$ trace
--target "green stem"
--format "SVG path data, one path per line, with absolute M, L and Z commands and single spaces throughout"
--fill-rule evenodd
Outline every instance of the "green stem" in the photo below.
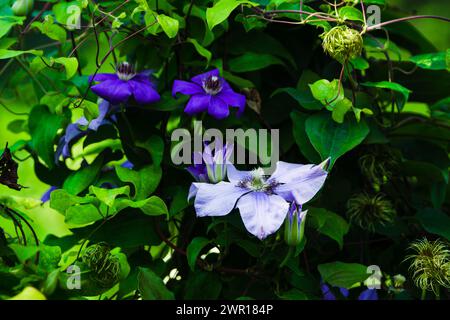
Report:
M 426 300 L 426 289 L 422 289 L 421 300 Z
M 281 268 L 287 263 L 292 256 L 295 250 L 295 247 L 293 246 L 289 246 L 289 249 L 284 259 L 279 266 Z

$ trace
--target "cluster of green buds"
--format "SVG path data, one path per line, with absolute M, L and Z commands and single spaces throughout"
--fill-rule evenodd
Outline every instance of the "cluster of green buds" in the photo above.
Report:
M 34 5 L 34 0 L 17 0 L 13 3 L 12 7 L 12 10 L 15 16 L 26 16 L 32 12 Z
M 321 36 L 323 40 L 322 42 L 322 46 L 325 52 L 333 58 L 341 63 L 344 63 L 353 58 L 360 56 L 362 51 L 363 45 L 363 40 L 361 34 L 356 30 L 348 27 L 344 25 L 339 25 L 324 33 Z
M 415 284 L 425 293 L 427 291 L 433 291 L 438 298 L 440 287 L 450 289 L 450 249 L 445 243 L 440 240 L 430 241 L 424 237 L 424 239 L 418 240 L 410 244 L 409 249 L 414 252 L 414 254 L 407 256 L 405 260 L 410 260 L 410 266 L 409 268 L 412 273 Z
M 391 224 L 394 220 L 396 216 L 396 211 L 392 203 L 381 194 L 372 195 L 365 193 L 359 193 L 350 198 L 347 203 L 347 215 L 351 222 L 356 224 L 363 229 L 371 231 L 374 231 L 377 225 L 382 225 Z
M 305 229 L 306 217 L 307 211 L 301 211 L 302 207 L 301 205 L 297 205 L 294 201 L 290 207 L 289 211 L 286 217 L 285 222 L 284 238 L 286 243 L 290 246 L 295 247 L 299 245 L 303 238 Z
M 88 266 L 93 273 L 92 279 L 102 286 L 108 287 L 118 282 L 120 278 L 121 269 L 119 260 L 116 256 L 111 254 L 110 247 L 105 243 L 99 243 L 90 246 L 86 249 L 82 257 L 82 261 Z
M 404 290 L 403 286 L 406 281 L 406 279 L 403 275 L 399 274 L 397 274 L 392 277 L 388 275 L 386 277 L 385 284 L 388 289 L 388 292 L 396 294 L 398 294 L 404 291 Z

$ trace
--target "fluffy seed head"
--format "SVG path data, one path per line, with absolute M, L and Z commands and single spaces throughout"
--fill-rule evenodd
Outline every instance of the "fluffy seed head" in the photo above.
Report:
M 355 223 L 365 230 L 374 231 L 376 225 L 385 225 L 393 222 L 396 215 L 395 209 L 390 201 L 380 194 L 372 195 L 365 193 L 361 193 L 353 196 L 347 201 L 347 215 L 351 222 Z
M 437 295 L 439 295 L 439 287 L 450 288 L 450 251 L 448 246 L 440 240 L 430 241 L 426 238 L 419 240 L 417 240 L 410 244 L 409 249 L 415 253 L 406 257 L 405 261 L 410 261 L 410 265 L 409 269 L 412 273 L 415 285 L 423 290 L 432 291 Z

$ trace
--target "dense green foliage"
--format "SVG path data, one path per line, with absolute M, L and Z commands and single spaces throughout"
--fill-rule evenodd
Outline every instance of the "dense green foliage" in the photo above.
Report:
M 450 50 L 437 50 L 427 35 L 414 27 L 414 20 L 395 22 L 405 15 L 387 0 L 344 1 L 298 0 L 122 0 L 26 1 L 1 0 L 0 5 L 0 155 L 4 152 L 0 170 L 0 298 L 73 299 L 323 299 L 322 284 L 327 284 L 337 299 L 355 299 L 370 284 L 379 284 L 378 299 L 449 298 L 450 281 L 450 201 L 449 176 L 450 110 Z M 187 200 L 190 185 L 194 181 L 185 166 L 175 165 L 170 158 L 176 147 L 170 136 L 175 129 L 184 128 L 192 132 L 194 119 L 202 120 L 204 128 L 280 129 L 280 160 L 293 163 L 320 163 L 330 157 L 329 174 L 322 190 L 303 208 L 309 210 L 299 244 L 292 248 L 284 240 L 285 227 L 261 241 L 246 231 L 236 209 L 228 216 L 198 218 L 192 202 Z M 58 146 L 72 124 L 84 116 L 87 123 L 99 117 L 99 100 L 92 88 L 91 74 L 114 73 L 118 62 L 132 62 L 137 71 L 152 70 L 160 101 L 143 105 L 131 100 L 96 130 L 79 125 L 83 136 L 73 144 L 68 159 L 59 156 Z M 219 120 L 205 113 L 193 116 L 183 112 L 189 97 L 184 95 L 172 96 L 173 80 L 188 80 L 215 67 L 236 92 L 246 95 L 246 110 L 239 118 L 232 109 L 229 117 Z M 381 8 L 381 21 L 394 21 L 377 28 L 361 5 Z M 371 265 L 377 265 L 383 275 L 378 283 L 369 278 Z M 53 185 L 49 201 L 41 202 L 40 197 Z M 11 174 L 14 161 L 18 163 L 18 182 Z M 436 18 L 441 28 L 448 28 L 448 19 Z M 351 289 L 348 298 L 341 295 L 337 287 Z M 133 164 L 132 169 L 121 165 L 127 160 Z M 13 159 L 5 161 L 9 149 Z M 238 166 L 249 171 L 253 165 Z

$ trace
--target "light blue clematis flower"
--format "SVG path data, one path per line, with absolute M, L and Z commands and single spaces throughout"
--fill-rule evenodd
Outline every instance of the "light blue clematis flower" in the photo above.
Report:
M 206 183 L 193 183 L 195 190 L 196 188 L 194 206 L 198 217 L 213 216 L 224 216 L 230 213 L 236 206 L 239 210 L 242 220 L 247 230 L 261 240 L 274 233 L 279 229 L 286 217 L 291 201 L 301 205 L 311 200 L 322 187 L 327 177 L 327 172 L 324 168 L 328 166 L 329 158 L 317 166 L 312 164 L 307 165 L 295 164 L 279 161 L 275 171 L 271 176 L 267 176 L 261 168 L 251 171 L 239 171 L 231 163 L 227 167 L 227 175 L 229 182 L 222 181 L 216 184 Z

